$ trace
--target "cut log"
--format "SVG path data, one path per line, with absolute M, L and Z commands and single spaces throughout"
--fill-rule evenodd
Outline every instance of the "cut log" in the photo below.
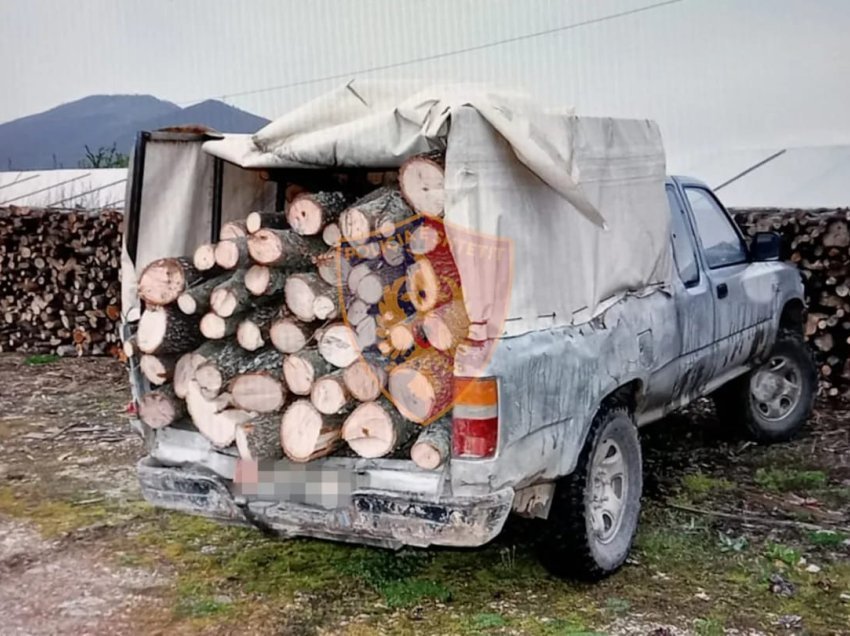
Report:
M 166 305 L 172 303 L 189 287 L 202 278 L 201 274 L 187 258 L 165 258 L 154 261 L 145 267 L 139 279 L 138 288 L 138 296 L 145 302 L 152 305 Z
M 246 225 L 244 220 L 239 220 L 237 221 L 231 221 L 224 224 L 221 227 L 219 235 L 219 240 L 227 240 L 247 236 L 247 232 Z
M 211 270 L 216 266 L 215 255 L 215 244 L 202 244 L 193 252 L 193 266 L 199 271 L 207 271 Z
M 252 211 L 245 219 L 246 230 L 249 234 L 253 234 L 262 229 L 286 229 L 287 223 L 285 214 L 281 212 L 274 212 Z
M 363 278 L 367 276 L 371 273 L 371 264 L 364 262 L 352 267 L 345 281 L 350 293 L 356 295 L 358 287 Z
M 154 354 L 163 354 L 184 352 L 194 348 L 199 344 L 201 339 L 198 329 L 198 321 L 196 317 L 185 315 L 172 305 L 158 308 L 150 308 L 143 313 L 140 319 L 137 332 L 137 343 L 139 348 L 143 353 Z
M 381 242 L 381 252 L 384 262 L 391 266 L 401 266 L 405 264 L 406 258 L 405 250 L 400 241 L 394 238 L 390 238 Z
M 411 450 L 411 458 L 416 465 L 425 470 L 435 470 L 445 463 L 450 456 L 451 448 L 451 418 L 444 417 L 439 420 L 423 428 Z
M 124 355 L 127 359 L 131 359 L 139 353 L 137 342 L 137 338 L 135 333 L 122 343 L 122 350 Z
M 211 401 L 204 398 L 196 380 L 191 380 L 187 389 L 186 406 L 190 416 L 197 429 L 216 447 L 221 448 L 227 447 L 235 441 L 235 434 L 237 426 L 254 418 L 256 415 L 239 409 L 228 408 L 230 401 L 230 394 L 221 394 Z
M 326 192 L 302 193 L 296 196 L 289 205 L 286 212 L 286 217 L 291 228 L 300 235 L 315 235 L 320 233 L 326 224 L 336 222 L 340 214 L 346 207 L 349 201 L 345 194 L 341 192 Z
M 337 323 L 322 330 L 318 336 L 318 349 L 323 358 L 338 368 L 345 368 L 354 362 L 359 357 L 356 335 L 348 325 Z
M 328 415 L 336 414 L 345 411 L 350 403 L 350 395 L 343 380 L 342 370 L 338 370 L 314 380 L 310 395 L 312 403 L 320 413 Z
M 434 309 L 425 316 L 422 325 L 424 333 L 430 343 L 436 348 L 442 351 L 449 351 L 468 336 L 469 321 L 464 304 L 463 299 L 456 299 L 452 301 Z
M 355 299 L 349 303 L 346 309 L 345 317 L 348 323 L 356 327 L 359 323 L 369 315 L 371 306 L 359 299 Z
M 276 266 L 292 271 L 303 270 L 312 266 L 315 257 L 327 250 L 327 246 L 319 239 L 311 237 L 304 237 L 290 230 L 278 230 L 262 229 L 250 236 L 248 243 L 250 255 L 259 265 Z
M 343 380 L 348 390 L 355 399 L 361 402 L 373 401 L 379 398 L 383 389 L 386 385 L 387 379 L 387 373 L 381 366 L 371 363 L 365 359 L 361 358 L 345 369 L 343 373 Z
M 175 368 L 173 383 L 176 395 L 182 399 L 186 398 L 190 382 L 194 380 L 196 370 L 206 362 L 217 357 L 226 348 L 236 351 L 238 346 L 231 341 L 207 341 L 194 351 L 184 354 L 179 358 Z
M 337 223 L 328 223 L 324 228 L 322 232 L 322 239 L 327 246 L 336 247 L 340 245 L 342 238 L 341 232 Z
M 351 266 L 348 260 L 342 257 L 340 250 L 335 249 L 331 249 L 316 258 L 316 266 L 320 277 L 329 284 L 338 287 L 342 285 L 342 281 L 347 281 L 351 271 Z
M 342 430 L 342 436 L 352 450 L 360 456 L 368 458 L 376 458 L 385 456 L 406 442 L 415 431 L 416 426 L 402 417 L 386 400 L 362 403 L 346 418 Z
M 421 355 L 414 357 L 395 367 L 389 372 L 388 388 L 394 404 L 405 417 L 417 423 L 426 423 L 441 415 L 451 406 L 453 378 L 453 361 L 452 357 L 436 350 L 429 349 Z
M 360 351 L 364 351 L 375 345 L 378 341 L 377 334 L 377 324 L 374 316 L 368 315 L 356 325 L 355 332 L 356 343 Z
M 166 385 L 158 389 L 147 393 L 140 397 L 138 411 L 139 417 L 145 424 L 154 429 L 164 428 L 178 421 L 186 415 L 185 403 L 176 396 L 172 385 Z
M 407 268 L 407 285 L 408 295 L 411 303 L 419 312 L 427 312 L 440 305 L 447 303 L 453 299 L 451 289 L 445 280 L 441 280 L 429 259 L 421 258 Z
M 426 255 L 434 251 L 440 244 L 443 239 L 440 231 L 433 224 L 423 223 L 414 229 L 411 233 L 408 246 L 411 253 L 415 255 Z
M 272 305 L 268 305 L 259 308 L 239 323 L 236 333 L 237 341 L 241 347 L 249 351 L 255 351 L 261 348 L 270 340 L 269 331 L 272 323 L 281 313 L 279 308 Z
M 314 301 L 319 297 L 332 297 L 338 294 L 337 290 L 321 279 L 318 274 L 305 272 L 291 275 L 287 278 L 284 289 L 287 306 L 297 318 L 305 322 L 310 322 L 317 318 L 315 311 Z M 320 301 L 320 307 L 324 306 Z
M 226 384 L 234 377 L 256 371 L 266 371 L 280 374 L 283 358 L 280 352 L 272 348 L 267 348 L 254 352 L 249 352 L 237 347 L 227 347 L 217 352 L 215 356 L 204 363 L 195 371 L 195 379 L 204 398 L 210 400 L 222 392 Z
M 246 270 L 237 270 L 227 279 L 215 287 L 211 292 L 209 304 L 213 312 L 222 318 L 226 318 L 249 309 L 253 298 L 245 286 L 244 281 Z
M 341 431 L 343 416 L 337 415 L 323 415 L 319 413 L 309 400 L 302 399 L 296 401 L 288 407 L 281 418 L 280 427 L 280 434 L 281 444 L 285 455 L 294 462 L 307 462 L 327 455 L 334 451 L 341 443 Z
M 220 241 L 216 246 L 214 251 L 215 261 L 217 265 L 227 270 L 233 270 L 239 268 L 245 268 L 249 266 L 251 261 L 247 246 L 247 237 L 239 237 L 237 238 Z
M 442 152 L 435 152 L 414 156 L 406 160 L 399 169 L 399 184 L 405 199 L 412 209 L 420 214 L 431 217 L 442 217 L 444 213 L 444 157 Z
M 332 372 L 335 368 L 320 355 L 316 347 L 309 347 L 286 357 L 283 363 L 283 372 L 285 383 L 292 394 L 304 396 L 310 395 L 314 382 L 317 378 Z
M 277 411 L 283 406 L 286 396 L 286 392 L 280 369 L 256 371 L 239 375 L 232 379 L 229 389 L 231 396 L 232 403 L 235 407 L 250 411 L 261 413 L 267 413 Z
M 261 265 L 254 265 L 249 268 L 244 277 L 244 283 L 249 292 L 255 296 L 270 295 L 283 291 L 286 279 L 286 273 L 282 270 Z
M 399 267 L 393 267 L 389 265 L 384 261 L 380 261 L 369 268 L 369 272 L 362 276 L 359 281 L 356 288 L 355 295 L 368 304 L 377 304 L 384 296 L 387 290 L 393 288 L 394 284 L 405 276 L 405 270 L 403 266 Z
M 178 308 L 185 314 L 189 315 L 202 314 L 210 310 L 210 296 L 215 288 L 230 279 L 232 274 L 228 273 L 197 283 L 182 293 L 177 299 Z
M 267 414 L 253 419 L 247 422 L 237 425 L 235 433 L 236 446 L 240 456 L 244 460 L 263 460 L 280 458 L 283 454 L 280 439 L 280 414 Z
M 227 317 L 222 317 L 212 312 L 209 312 L 203 316 L 200 322 L 200 331 L 204 337 L 213 340 L 220 340 L 235 334 L 238 326 L 248 314 L 237 314 Z
M 172 379 L 177 361 L 180 354 L 169 354 L 157 356 L 149 354 L 145 354 L 140 357 L 139 366 L 140 370 L 145 377 L 152 385 L 159 386 Z
M 310 340 L 314 337 L 315 327 L 311 325 L 300 322 L 290 317 L 280 317 L 272 322 L 269 332 L 270 339 L 274 347 L 281 352 L 290 354 L 298 352 L 305 347 Z
M 391 236 L 395 233 L 397 225 L 406 219 L 412 217 L 413 213 L 407 205 L 398 190 L 390 187 L 383 187 L 375 190 L 357 201 L 340 215 L 339 224 L 342 234 L 348 242 L 354 245 L 365 243 L 372 236 Z
M 423 318 L 418 314 L 414 314 L 405 318 L 404 320 L 393 325 L 388 328 L 388 340 L 393 349 L 396 351 L 404 353 L 411 350 L 418 343 L 424 344 L 426 340 L 422 326 Z

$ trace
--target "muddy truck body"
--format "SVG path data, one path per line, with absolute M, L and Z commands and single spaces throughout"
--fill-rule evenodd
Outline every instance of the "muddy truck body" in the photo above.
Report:
M 240 481 L 237 449 L 216 447 L 188 421 L 156 430 L 134 421 L 148 452 L 137 467 L 143 493 L 153 505 L 270 531 L 284 537 L 306 536 L 393 548 L 404 546 L 481 546 L 498 535 L 512 512 L 546 523 L 546 546 L 552 566 L 583 578 L 598 578 L 618 569 L 628 556 L 639 518 L 642 469 L 638 429 L 703 396 L 713 396 L 724 422 L 763 441 L 781 441 L 795 434 L 809 416 L 815 388 L 813 366 L 802 341 L 803 289 L 798 270 L 779 261 L 779 236 L 759 233 L 748 244 L 711 189 L 697 179 L 664 176 L 663 159 L 648 155 L 647 147 L 661 149 L 658 131 L 648 122 L 562 118 L 529 120 L 566 126 L 572 140 L 570 162 L 577 198 L 535 160 L 518 160 L 520 141 L 494 124 L 486 107 L 465 105 L 451 112 L 451 127 L 435 134 L 447 140 L 446 173 L 447 221 L 450 201 L 467 212 L 450 220 L 469 220 L 509 196 L 553 206 L 529 222 L 530 207 L 512 199 L 500 221 L 473 228 L 481 233 L 498 226 L 499 239 L 512 246 L 510 275 L 488 286 L 477 262 L 461 268 L 465 299 L 468 286 L 484 285 L 482 307 L 505 306 L 500 322 L 479 322 L 487 359 L 457 359 L 453 381 L 476 388 L 456 399 L 451 410 L 452 454 L 437 470 L 423 470 L 407 457 L 372 459 L 341 453 L 298 464 L 283 458 L 261 466 L 249 492 Z M 308 182 L 320 168 L 279 161 L 281 152 L 263 148 L 262 132 L 253 138 L 220 138 L 212 133 L 142 133 L 132 161 L 124 263 L 128 282 L 153 258 L 217 239 L 221 224 L 251 209 L 282 209 L 286 183 Z M 412 146 L 399 156 L 337 157 L 336 171 L 392 169 L 412 153 Z M 130 372 L 135 399 L 151 389 L 131 357 Z M 132 336 L 141 307 L 127 313 L 124 338 Z M 266 159 L 246 159 L 245 143 Z M 469 212 L 470 191 L 476 193 L 479 208 Z M 581 251 L 588 241 L 600 241 L 594 250 Z M 641 184 L 623 195 L 624 183 Z

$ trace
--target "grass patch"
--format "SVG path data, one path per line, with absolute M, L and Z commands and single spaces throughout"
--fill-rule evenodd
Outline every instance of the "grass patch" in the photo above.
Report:
M 850 539 L 850 535 L 836 531 L 816 531 L 808 533 L 807 537 L 810 544 L 822 547 L 837 547 L 842 545 L 846 540 Z
M 755 478 L 756 483 L 767 490 L 778 492 L 799 491 L 805 491 L 823 488 L 827 485 L 828 478 L 825 472 L 818 470 L 803 470 L 772 468 L 760 468 L 756 471 Z
M 41 500 L 35 495 L 24 492 L 17 493 L 10 487 L 2 487 L 0 491 L 0 513 L 31 521 L 37 525 L 41 533 L 48 539 L 85 527 L 110 521 L 120 520 L 128 512 L 123 508 L 105 501 L 92 504 L 76 505 L 71 501 L 63 501 Z
M 698 636 L 722 636 L 726 633 L 723 624 L 719 621 L 709 618 L 697 618 L 694 622 L 694 627 L 695 631 Z
M 27 357 L 24 361 L 24 363 L 29 366 L 34 366 L 48 364 L 53 363 L 60 360 L 60 356 L 53 354 L 37 354 Z
M 719 492 L 727 492 L 735 488 L 735 484 L 727 479 L 712 477 L 701 472 L 685 474 L 682 479 L 682 486 L 685 493 L 692 499 L 698 501 L 702 500 L 712 493 Z
M 507 625 L 507 621 L 499 614 L 493 613 L 482 613 L 471 616 L 471 626 L 476 630 L 485 630 L 499 628 Z
M 769 543 L 765 551 L 765 556 L 771 560 L 780 562 L 790 567 L 795 567 L 800 560 L 801 556 L 800 552 L 796 549 L 782 544 L 774 543 Z

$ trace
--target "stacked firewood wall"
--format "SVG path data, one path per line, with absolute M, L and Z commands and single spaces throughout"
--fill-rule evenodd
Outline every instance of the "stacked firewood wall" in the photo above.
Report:
M 154 429 L 190 422 L 218 448 L 234 445 L 244 461 L 285 457 L 294 462 L 305 462 L 340 451 L 366 457 L 408 457 L 425 469 L 439 468 L 450 452 L 450 429 L 444 416 L 451 403 L 454 350 L 466 336 L 468 325 L 456 269 L 443 228 L 443 163 L 439 153 L 411 157 L 398 171 L 368 174 L 366 187 L 342 179 L 331 183 L 332 191 L 288 184 L 285 209 L 278 212 L 247 212 L 244 220 L 223 225 L 218 243 L 199 246 L 193 254 L 164 258 L 147 265 L 140 275 L 138 289 L 144 308 L 135 337 L 125 344 L 125 351 L 155 389 L 140 397 L 139 417 Z
M 783 237 L 782 258 L 795 264 L 800 270 L 804 279 L 808 314 L 804 334 L 814 350 L 821 378 L 821 390 L 826 396 L 850 398 L 850 229 L 850 209 L 822 210 L 751 209 L 734 211 L 736 220 L 748 236 L 760 231 L 775 231 Z
M 94 212 L 10 207 L 0 209 L 0 342 L 0 350 L 67 355 L 101 354 L 117 354 L 120 350 L 117 327 L 120 316 L 120 251 L 122 214 L 116 211 L 98 211 Z

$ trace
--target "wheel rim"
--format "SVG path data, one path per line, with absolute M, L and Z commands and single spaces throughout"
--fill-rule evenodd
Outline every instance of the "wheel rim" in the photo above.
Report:
M 620 446 L 612 439 L 602 439 L 595 450 L 591 467 L 591 486 L 592 496 L 590 504 L 590 518 L 593 531 L 598 541 L 602 543 L 608 543 L 616 536 L 622 523 L 624 509 L 628 487 L 628 479 L 625 460 Z
M 751 403 L 756 412 L 766 420 L 775 421 L 782 420 L 792 412 L 800 401 L 802 394 L 802 375 L 799 368 L 790 358 L 783 356 L 774 356 L 753 374 L 750 384 L 750 395 Z

